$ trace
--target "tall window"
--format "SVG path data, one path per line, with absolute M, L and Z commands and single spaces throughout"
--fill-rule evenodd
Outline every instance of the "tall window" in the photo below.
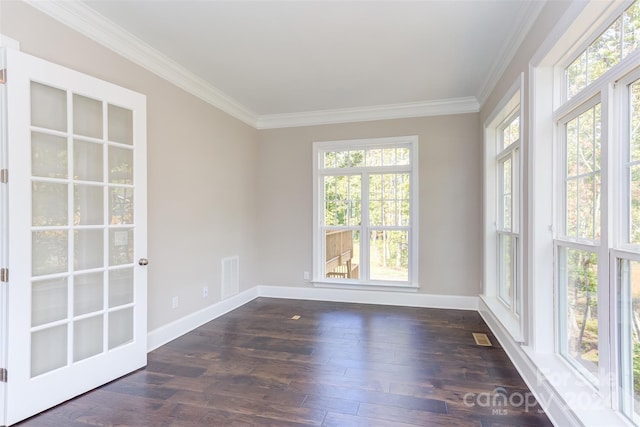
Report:
M 599 324 L 598 319 L 598 287 L 599 253 L 601 246 L 601 207 L 602 203 L 601 166 L 601 105 L 597 98 L 572 110 L 560 123 L 563 129 L 562 148 L 563 166 L 562 199 L 560 204 L 563 208 L 560 228 L 556 241 L 556 247 L 561 306 L 560 324 L 563 325 L 560 334 L 560 353 L 593 382 L 597 379 L 599 358 L 598 349 Z M 605 256 L 602 262 L 608 262 Z
M 417 286 L 417 241 L 416 237 L 417 205 L 417 137 L 405 137 L 368 140 L 344 141 L 316 143 L 314 149 L 316 172 L 314 176 L 316 192 L 315 277 L 315 282 L 334 282 L 350 284 L 372 284 Z
M 499 128 L 498 139 L 498 153 L 496 160 L 499 193 L 497 207 L 497 220 L 498 282 L 498 295 L 500 299 L 513 314 L 519 314 L 519 301 L 520 297 L 519 280 L 519 258 L 520 236 L 519 230 L 520 194 L 520 126 L 519 105 L 507 118 Z
M 619 93 L 621 115 L 620 119 L 621 135 L 620 154 L 618 166 L 619 192 L 620 223 L 618 228 L 617 245 L 612 254 L 617 293 L 616 297 L 618 313 L 618 340 L 620 344 L 618 359 L 620 370 L 619 375 L 621 387 L 620 409 L 637 424 L 640 425 L 640 71 L 636 70 L 620 81 Z
M 564 100 L 554 112 L 557 134 L 556 163 L 559 167 L 556 183 L 556 211 L 557 225 L 554 241 L 557 282 L 557 304 L 559 308 L 557 327 L 558 352 L 604 396 L 610 396 L 613 407 L 623 413 L 636 425 L 640 425 L 640 61 L 640 3 L 635 2 L 612 19 L 610 24 L 571 59 L 565 69 Z
M 485 225 L 484 246 L 485 265 L 483 281 L 484 287 L 482 297 L 485 304 L 496 318 L 516 341 L 523 341 L 522 306 L 522 282 L 521 278 L 522 238 L 521 222 L 522 200 L 521 196 L 522 178 L 521 155 L 522 151 L 521 94 L 523 76 L 521 75 L 514 83 L 485 125 L 484 168 L 484 221 Z

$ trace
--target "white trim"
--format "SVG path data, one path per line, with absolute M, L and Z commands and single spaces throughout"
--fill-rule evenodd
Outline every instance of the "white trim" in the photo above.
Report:
M 149 332 L 147 338 L 147 348 L 149 352 L 195 329 L 200 326 L 225 314 L 259 297 L 354 303 L 415 307 L 477 311 L 478 305 L 478 297 L 470 296 L 441 295 L 388 292 L 383 291 L 367 292 L 352 290 L 326 289 L 303 287 L 255 286 L 223 301 L 217 303 Z
M 0 34 L 0 47 L 2 47 L 11 48 L 16 50 L 20 50 L 20 44 L 18 41 L 7 36 L 2 34 Z
M 336 283 L 338 288 L 347 288 L 340 279 L 330 280 L 325 277 L 325 243 L 324 228 L 331 228 L 323 224 L 324 204 L 319 202 L 323 194 L 321 177 L 341 175 L 347 173 L 354 173 L 363 177 L 361 192 L 365 195 L 369 195 L 367 176 L 371 174 L 382 173 L 407 173 L 411 175 L 410 200 L 410 224 L 406 226 L 389 226 L 383 227 L 371 226 L 368 217 L 368 204 L 369 196 L 361 197 L 362 209 L 361 225 L 355 226 L 334 226 L 337 228 L 359 230 L 363 236 L 368 229 L 407 230 L 409 239 L 409 261 L 408 280 L 403 282 L 375 281 L 370 279 L 368 271 L 361 267 L 369 265 L 368 254 L 368 244 L 361 239 L 360 267 L 359 284 L 365 287 L 391 287 L 398 289 L 419 288 L 419 237 L 418 223 L 419 213 L 418 199 L 419 195 L 419 139 L 417 135 L 405 136 L 348 140 L 319 141 L 313 142 L 312 153 L 312 160 L 313 228 L 312 232 L 313 252 L 313 277 L 312 282 L 319 287 L 327 287 L 331 283 Z M 410 163 L 406 165 L 381 166 L 379 167 L 363 166 L 343 168 L 326 168 L 320 164 L 320 151 L 355 149 L 394 148 L 407 145 L 410 149 Z
M 300 287 L 268 286 L 258 286 L 258 295 L 262 297 L 323 301 L 383 305 L 430 308 L 478 311 L 478 296 L 467 296 L 447 295 L 404 293 L 379 291 L 375 292 L 364 292 L 360 290 L 354 290 Z
M 191 331 L 202 325 L 223 315 L 249 302 L 258 296 L 258 288 L 254 287 L 236 295 L 188 315 L 149 332 L 147 336 L 147 348 L 149 352 Z
M 632 426 L 625 417 L 607 407 L 607 403 L 602 401 L 592 388 L 579 377 L 573 375 L 567 364 L 555 354 L 543 354 L 535 351 L 530 347 L 521 345 L 513 340 L 509 334 L 494 316 L 489 308 L 480 299 L 478 311 L 501 345 L 544 411 L 554 425 L 566 427 L 589 427 Z
M 380 105 L 364 107 L 264 115 L 258 115 L 242 104 L 149 45 L 79 1 L 51 1 L 25 0 L 28 4 L 133 62 L 174 84 L 184 90 L 256 129 L 267 129 L 380 120 L 471 113 L 479 112 L 480 105 L 475 97 L 458 98 L 398 104 Z
M 8 267 L 9 263 L 8 252 L 8 238 L 9 234 L 8 209 L 8 189 L 6 184 L 0 184 L 0 237 L 0 267 Z M 0 368 L 7 368 L 8 328 L 8 283 L 0 282 Z M 6 83 L 0 86 L 0 169 L 8 169 L 8 157 L 7 88 Z M 7 382 L 0 382 L 0 425 L 4 426 L 6 423 Z M 6 69 L 6 57 L 4 43 L 8 40 L 0 34 L 0 69 Z
M 527 143 L 524 132 L 526 117 L 523 112 L 524 102 L 524 72 L 519 74 L 484 123 L 483 158 L 483 198 L 484 202 L 483 219 L 483 240 L 484 256 L 483 293 L 481 297 L 497 318 L 516 341 L 524 342 L 524 306 L 523 253 L 524 239 L 523 219 L 524 194 L 523 190 L 524 172 L 524 151 Z M 500 299 L 500 284 L 498 242 L 500 234 L 508 234 L 517 238 L 517 273 L 514 285 L 514 298 L 510 305 Z M 515 212 L 512 225 L 514 232 L 499 231 L 500 216 L 498 210 L 501 178 L 496 166 L 506 156 L 519 162 L 513 164 L 514 179 L 517 179 L 517 192 L 512 195 L 512 212 Z M 502 127 L 506 120 L 513 120 L 517 114 L 520 118 L 520 138 L 510 146 L 499 151 L 498 144 Z M 520 150 L 516 157 L 512 154 L 515 150 Z
M 313 286 L 317 288 L 346 289 L 344 290 L 361 290 L 396 292 L 410 292 L 414 293 L 419 290 L 419 286 L 411 284 L 388 282 L 380 282 L 380 284 L 368 284 L 348 283 L 348 279 L 343 282 L 339 281 L 334 282 L 312 281 Z
M 91 8 L 78 1 L 48 1 L 26 0 L 28 4 L 55 19 L 157 75 L 163 78 L 191 94 L 216 107 L 247 124 L 255 128 L 257 123 L 256 115 L 238 102 L 232 98 L 157 50 L 153 48 L 121 27 L 108 20 Z
M 499 60 L 495 62 L 479 91 L 477 97 L 479 103 L 482 107 L 495 88 L 497 84 L 502 78 L 503 74 L 514 58 L 526 36 L 540 14 L 546 3 L 538 0 L 533 2 L 529 2 L 527 6 L 521 10 L 520 15 L 512 21 L 517 24 L 513 26 L 516 30 L 514 34 L 507 39 L 498 56 Z
M 306 112 L 263 115 L 258 117 L 256 129 L 265 129 L 282 128 L 332 124 L 394 119 L 449 115 L 456 114 L 475 113 L 479 111 L 480 105 L 475 97 L 466 97 L 409 103 L 380 105 L 365 107 L 324 110 Z

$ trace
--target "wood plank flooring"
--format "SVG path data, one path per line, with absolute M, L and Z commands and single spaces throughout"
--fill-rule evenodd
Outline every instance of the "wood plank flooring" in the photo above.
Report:
M 457 426 L 499 427 L 516 426 L 552 426 L 489 329 L 476 312 L 463 311 L 259 298 L 149 353 L 147 367 L 18 424 L 22 427 L 142 426 L 146 427 L 253 426 L 293 427 L 308 426 L 351 426 L 374 427 Z M 487 333 L 494 347 L 477 346 L 472 338 L 472 332 Z

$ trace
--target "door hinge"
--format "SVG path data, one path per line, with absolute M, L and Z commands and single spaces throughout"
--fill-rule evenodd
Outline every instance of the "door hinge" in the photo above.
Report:
M 7 369 L 3 368 L 0 368 L 0 382 L 8 383 L 8 373 Z
M 7 81 L 7 73 L 6 69 L 1 69 L 0 72 L 0 84 L 5 84 Z
M 1 268 L 0 271 L 0 282 L 8 282 L 9 280 L 9 272 L 8 268 Z
M 8 183 L 8 169 L 1 169 L 0 172 L 0 183 Z

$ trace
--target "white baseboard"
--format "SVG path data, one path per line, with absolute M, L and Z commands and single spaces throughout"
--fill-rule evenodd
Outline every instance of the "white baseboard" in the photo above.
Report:
M 237 308 L 249 302 L 258 296 L 258 288 L 254 287 L 189 315 L 149 332 L 147 336 L 147 348 L 149 352 L 187 333 L 200 326 Z
M 310 300 L 386 305 L 432 308 L 468 310 L 478 311 L 478 297 L 411 293 L 404 293 L 385 291 L 369 291 L 327 288 L 295 287 L 265 286 L 259 286 L 258 294 L 265 297 Z
M 272 286 L 257 286 L 231 297 L 149 332 L 147 336 L 147 348 L 149 352 L 181 336 L 206 323 L 259 297 L 341 302 L 433 308 L 469 310 L 477 311 L 478 307 L 478 297 L 441 295 L 418 294 L 414 293 L 407 294 L 394 292 L 370 291 Z
M 478 308 L 479 312 L 501 345 L 540 405 L 555 426 L 570 427 L 592 427 L 631 426 L 619 413 L 607 407 L 589 387 L 582 387 L 576 382 L 567 380 L 568 367 L 554 354 L 544 354 L 536 353 L 533 349 L 515 341 L 493 313 L 484 300 L 480 299 Z M 565 394 L 569 400 L 565 402 Z M 550 373 L 552 378 L 546 376 Z
M 478 310 L 481 316 L 501 345 L 525 382 L 552 422 L 555 426 L 577 427 L 582 426 L 555 395 L 555 392 L 543 381 L 541 381 L 542 376 L 531 360 L 522 349 L 521 345 L 513 339 L 509 333 L 502 325 L 482 299 L 480 299 Z

